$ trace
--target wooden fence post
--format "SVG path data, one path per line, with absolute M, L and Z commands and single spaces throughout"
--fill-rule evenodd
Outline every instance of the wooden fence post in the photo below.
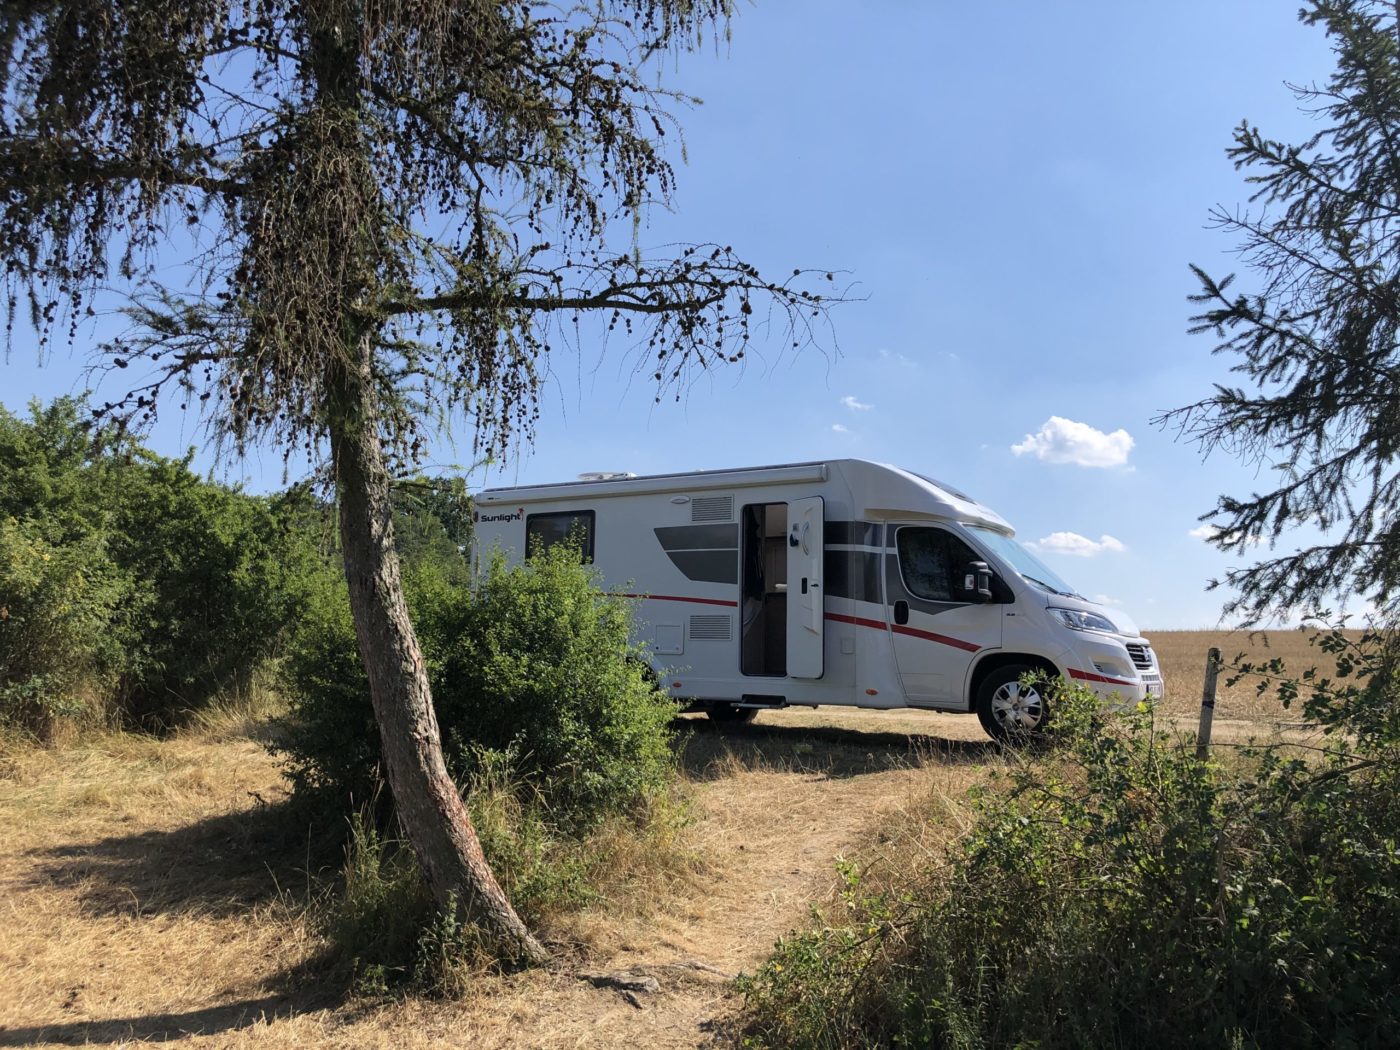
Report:
M 1198 731 L 1197 750 L 1197 757 L 1204 760 L 1207 756 L 1210 743 L 1215 703 L 1218 673 L 1221 660 L 1221 649 L 1213 647 L 1208 650 Z

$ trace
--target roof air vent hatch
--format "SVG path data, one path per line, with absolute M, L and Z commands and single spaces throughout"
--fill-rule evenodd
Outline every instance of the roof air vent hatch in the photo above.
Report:
M 625 471 L 595 471 L 580 473 L 577 477 L 577 481 L 588 482 L 623 480 L 638 478 L 637 473 Z

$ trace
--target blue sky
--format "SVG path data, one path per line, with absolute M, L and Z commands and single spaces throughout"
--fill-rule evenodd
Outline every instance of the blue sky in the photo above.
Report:
M 638 239 L 643 248 L 690 240 L 723 242 L 777 275 L 805 266 L 845 270 L 862 299 L 835 310 L 837 352 L 758 352 L 747 366 L 692 388 L 683 402 L 656 404 L 622 346 L 556 357 L 535 444 L 472 485 L 564 480 L 586 470 L 668 471 L 846 456 L 893 462 L 948 480 L 1003 514 L 1048 563 L 1085 593 L 1119 604 L 1147 629 L 1215 625 L 1223 596 L 1204 592 L 1205 580 L 1237 562 L 1189 534 L 1222 490 L 1239 494 L 1270 481 L 1251 466 L 1201 454 L 1148 422 L 1156 413 L 1201 398 L 1227 374 L 1208 337 L 1187 336 L 1192 261 L 1220 274 L 1236 267 L 1229 238 L 1207 228 L 1210 206 L 1244 203 L 1249 190 L 1223 153 L 1243 116 L 1278 138 L 1301 140 L 1314 128 L 1283 83 L 1324 79 L 1331 62 L 1322 34 L 1296 23 L 1296 4 L 1272 2 L 977 4 L 771 0 L 738 9 L 730 42 L 666 63 L 666 83 L 705 101 L 679 113 L 687 151 L 672 212 L 654 212 Z M 81 349 L 58 348 L 44 368 L 20 333 L 0 372 L 0 399 L 9 407 L 83 388 Z M 283 483 L 280 456 L 219 465 L 221 475 L 265 490 Z M 168 412 L 151 443 L 171 455 L 202 441 L 197 422 Z M 469 462 L 470 442 L 464 423 L 435 450 L 438 463 Z

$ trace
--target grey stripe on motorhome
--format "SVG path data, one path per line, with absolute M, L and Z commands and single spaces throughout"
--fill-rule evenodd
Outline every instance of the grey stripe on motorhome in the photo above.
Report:
M 682 550 L 725 550 L 736 551 L 738 547 L 738 524 L 699 524 L 679 526 L 657 527 L 654 531 L 663 549 L 668 552 Z
M 824 565 L 826 592 L 829 597 L 844 598 L 877 604 L 881 603 L 879 568 L 880 554 L 872 552 L 828 549 L 825 554 Z
M 736 547 L 726 550 L 667 550 L 666 554 L 685 576 L 692 581 L 731 584 L 738 584 L 738 551 Z
M 657 527 L 653 530 L 660 544 L 670 560 L 690 581 L 732 584 L 738 583 L 738 524 L 699 524 L 694 525 Z
M 653 528 L 655 535 L 670 559 L 687 578 L 695 582 L 738 583 L 738 526 L 733 524 L 699 524 Z M 825 556 L 826 593 L 831 596 L 879 604 L 881 600 L 879 565 L 880 554 L 872 550 L 827 550 Z M 883 524 L 860 521 L 827 521 L 824 526 L 825 545 L 877 547 L 883 542 Z
M 870 546 L 877 547 L 883 545 L 882 524 L 862 521 L 848 521 L 828 520 L 824 526 L 824 542 L 828 545 Z

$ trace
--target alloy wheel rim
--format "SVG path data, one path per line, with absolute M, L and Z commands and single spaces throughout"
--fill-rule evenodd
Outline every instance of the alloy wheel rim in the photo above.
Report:
M 1002 684 L 992 695 L 992 713 L 997 724 L 1006 729 L 1026 731 L 1035 729 L 1042 721 L 1044 710 L 1044 701 L 1038 690 L 1031 686 L 1022 685 L 1018 680 Z

